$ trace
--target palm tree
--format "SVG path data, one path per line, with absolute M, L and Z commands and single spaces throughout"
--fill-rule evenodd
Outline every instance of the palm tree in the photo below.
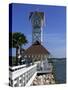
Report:
M 18 65 L 18 57 L 19 53 L 18 52 L 20 48 L 20 54 L 22 54 L 21 50 L 22 51 L 21 49 L 23 44 L 26 44 L 27 42 L 26 36 L 20 32 L 15 32 L 13 33 L 12 34 L 12 41 L 10 38 L 9 43 L 10 41 L 9 47 L 16 48 L 16 65 Z

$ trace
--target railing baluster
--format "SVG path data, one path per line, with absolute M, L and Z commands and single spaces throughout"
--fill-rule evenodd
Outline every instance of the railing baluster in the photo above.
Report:
M 11 72 L 9 73 L 10 75 L 9 74 L 10 79 L 9 80 L 10 86 L 14 87 L 15 85 L 15 87 L 18 86 L 25 86 L 29 81 L 32 77 L 36 71 L 36 66 L 38 65 L 33 65 L 27 68 L 22 68 L 22 67 L 21 65 L 21 69 L 19 65 L 17 69 L 17 65 L 14 69 L 14 67 L 10 67 L 10 69 L 13 69 L 9 71 Z M 16 67 L 16 71 L 15 69 Z M 19 68 L 19 69 L 18 70 L 18 68 Z

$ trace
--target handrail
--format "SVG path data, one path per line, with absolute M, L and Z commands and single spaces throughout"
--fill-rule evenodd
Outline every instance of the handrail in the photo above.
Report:
M 29 86 L 32 81 L 36 75 L 36 73 L 48 73 L 52 72 L 52 68 L 53 68 L 51 63 L 48 64 L 48 67 L 44 68 L 45 66 L 42 68 L 41 67 L 40 63 L 41 64 L 40 62 L 35 62 L 35 64 L 28 67 L 25 65 L 16 66 L 12 67 L 9 67 L 10 71 L 9 69 L 9 77 L 10 85 L 13 86 Z
M 12 71 L 13 71 L 26 67 L 26 64 L 22 65 L 16 66 L 13 67 L 9 66 L 9 70 Z
M 20 86 L 20 84 L 21 84 L 22 86 L 24 85 L 25 86 L 28 82 L 30 79 L 36 73 L 37 70 L 36 69 L 37 67 L 36 67 L 36 64 L 35 65 L 32 65 L 28 67 L 23 68 L 16 70 L 12 72 L 12 71 L 9 71 L 9 79 L 10 79 L 10 84 L 11 86 L 15 86 L 16 83 L 17 83 L 17 86 Z M 11 69 L 15 69 L 16 68 L 17 69 L 17 67 L 13 67 L 13 68 L 10 67 Z M 18 68 L 20 68 L 19 65 Z M 20 83 L 20 80 L 21 80 L 21 83 Z M 23 85 L 22 84 L 23 84 Z
M 33 65 L 27 68 L 28 67 L 22 68 L 19 70 L 17 70 L 13 72 L 9 71 L 9 75 L 10 73 L 9 77 L 13 79 L 14 79 L 24 73 L 28 71 L 32 68 L 36 66 L 36 65 L 37 64 Z M 18 67 L 19 67 L 19 66 L 18 65 Z

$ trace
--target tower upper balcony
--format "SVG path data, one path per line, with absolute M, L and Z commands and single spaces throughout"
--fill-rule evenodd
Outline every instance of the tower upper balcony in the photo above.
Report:
M 30 20 L 31 19 L 32 26 L 33 28 L 38 27 L 39 27 L 43 26 L 44 22 L 44 12 L 40 12 L 34 11 L 36 12 L 30 12 L 29 19 Z

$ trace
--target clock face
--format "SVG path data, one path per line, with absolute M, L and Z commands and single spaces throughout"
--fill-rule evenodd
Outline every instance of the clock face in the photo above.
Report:
M 36 15 L 34 18 L 34 25 L 36 26 L 40 26 L 40 17 Z

